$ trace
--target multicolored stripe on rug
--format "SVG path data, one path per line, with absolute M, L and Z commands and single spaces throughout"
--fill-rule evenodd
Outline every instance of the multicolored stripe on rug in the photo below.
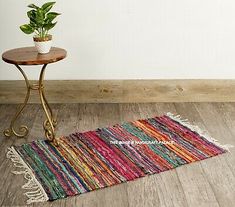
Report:
M 20 146 L 12 146 L 7 153 L 7 157 L 11 159 L 15 165 L 20 169 L 14 172 L 17 174 L 23 174 L 28 181 L 23 187 L 29 191 L 25 193 L 28 198 L 27 203 L 40 202 L 49 200 L 52 201 L 58 199 L 76 195 L 102 188 L 133 180 L 148 175 L 158 173 L 175 168 L 182 165 L 212 157 L 228 151 L 228 145 L 222 146 L 215 140 L 207 136 L 194 126 L 190 125 L 187 121 L 168 113 L 167 115 L 124 123 L 105 128 L 99 128 L 93 131 L 89 131 L 81 133 L 78 132 L 59 138 L 59 147 L 45 140 L 39 140 Z

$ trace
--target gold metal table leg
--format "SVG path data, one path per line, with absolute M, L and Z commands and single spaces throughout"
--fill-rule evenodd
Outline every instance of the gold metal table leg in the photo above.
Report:
M 22 124 L 16 132 L 15 126 L 15 122 L 27 104 L 27 103 L 29 99 L 30 93 L 30 89 L 31 89 L 29 81 L 26 75 L 22 69 L 17 65 L 15 65 L 19 70 L 23 76 L 24 77 L 27 89 L 27 91 L 24 102 L 23 104 L 19 106 L 17 111 L 10 124 L 10 127 L 3 132 L 6 137 L 12 137 L 10 136 L 14 135 L 18 137 L 24 137 L 28 134 L 28 130 L 27 126 L 23 125 Z
M 39 79 L 39 93 L 42 106 L 46 115 L 46 119 L 43 124 L 45 132 L 45 136 L 46 136 L 48 140 L 53 141 L 57 146 L 58 144 L 55 138 L 55 127 L 57 124 L 56 120 L 54 119 L 52 111 L 45 96 L 43 81 L 44 81 L 44 74 L 47 64 L 44 64 L 41 71 Z
M 44 74 L 47 64 L 44 64 L 41 70 L 39 79 L 39 83 L 37 84 L 30 85 L 30 83 L 26 75 L 22 69 L 17 64 L 16 66 L 24 77 L 27 89 L 26 97 L 25 98 L 24 102 L 19 108 L 12 120 L 9 128 L 4 131 L 4 135 L 7 137 L 12 137 L 10 136 L 14 135 L 18 137 L 23 137 L 27 136 L 28 132 L 28 130 L 27 126 L 23 125 L 20 126 L 18 132 L 16 131 L 14 126 L 17 119 L 27 104 L 29 99 L 31 89 L 32 90 L 37 90 L 39 91 L 40 99 L 43 109 L 46 115 L 46 119 L 43 124 L 44 129 L 46 138 L 50 141 L 53 141 L 57 146 L 58 144 L 55 138 L 55 128 L 57 124 L 57 122 L 54 117 L 51 109 L 47 100 L 45 96 L 43 81 L 44 81 Z

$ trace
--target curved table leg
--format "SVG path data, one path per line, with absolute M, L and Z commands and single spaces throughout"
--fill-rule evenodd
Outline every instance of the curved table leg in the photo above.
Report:
M 27 89 L 27 91 L 24 102 L 21 106 L 20 105 L 16 113 L 11 122 L 10 127 L 3 132 L 6 137 L 11 137 L 13 134 L 18 137 L 24 137 L 28 134 L 28 130 L 27 126 L 23 125 L 21 125 L 17 132 L 14 126 L 15 122 L 25 107 L 29 99 L 30 93 L 30 84 L 28 79 L 26 75 L 22 69 L 17 65 L 15 65 L 19 70 L 23 76 L 24 77 Z
M 53 126 L 56 127 L 57 123 L 56 119 L 54 118 L 53 113 L 51 107 L 50 107 L 48 102 L 45 96 L 44 87 L 41 88 L 42 92 L 43 99 L 45 103 L 45 105 L 49 111 L 50 115 L 50 117 L 52 121 Z
M 58 144 L 55 138 L 55 131 L 56 121 L 53 117 L 52 111 L 45 96 L 43 83 L 44 79 L 44 74 L 47 64 L 44 64 L 41 71 L 39 81 L 39 90 L 40 100 L 44 111 L 46 115 L 46 119 L 43 124 L 45 132 L 45 135 L 49 141 L 53 141 L 57 146 Z

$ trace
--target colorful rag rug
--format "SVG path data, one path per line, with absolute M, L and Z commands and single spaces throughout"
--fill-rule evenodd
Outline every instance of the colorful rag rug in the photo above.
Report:
M 111 127 L 103 128 L 99 128 L 93 131 L 89 131 L 82 133 L 77 132 L 65 137 L 60 138 L 58 147 L 46 140 L 39 140 L 20 146 L 12 146 L 7 153 L 7 157 L 11 159 L 19 170 L 15 171 L 16 174 L 23 174 L 28 181 L 22 188 L 29 191 L 25 193 L 28 198 L 27 203 L 29 204 L 34 202 L 49 201 L 76 195 L 139 178 L 148 175 L 158 173 L 175 168 L 182 165 L 212 157 L 228 151 L 227 146 L 222 146 L 215 140 L 204 135 L 197 127 L 190 125 L 187 121 L 168 113 L 167 115 L 115 125 Z

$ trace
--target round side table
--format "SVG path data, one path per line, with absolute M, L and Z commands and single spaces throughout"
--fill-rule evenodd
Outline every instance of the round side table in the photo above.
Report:
M 17 131 L 14 125 L 17 119 L 27 104 L 29 99 L 31 89 L 32 90 L 39 90 L 40 101 L 46 116 L 46 119 L 43 124 L 44 132 L 45 130 L 45 135 L 48 140 L 53 141 L 56 145 L 55 132 L 55 128 L 57 124 L 55 117 L 54 117 L 51 109 L 45 96 L 43 83 L 44 79 L 44 73 L 47 65 L 61 60 L 65 58 L 67 53 L 66 50 L 60 48 L 52 47 L 49 53 L 45 54 L 39 54 L 35 47 L 26 47 L 22 48 L 19 48 L 7 51 L 2 54 L 2 59 L 6 62 L 12 64 L 16 66 L 23 76 L 27 87 L 27 91 L 24 102 L 18 109 L 10 124 L 10 127 L 4 131 L 4 135 L 7 137 L 14 135 L 18 137 L 25 137 L 28 133 L 28 129 L 26 125 L 21 125 Z M 22 68 L 18 65 L 42 65 L 42 68 L 40 74 L 38 83 L 31 84 Z

